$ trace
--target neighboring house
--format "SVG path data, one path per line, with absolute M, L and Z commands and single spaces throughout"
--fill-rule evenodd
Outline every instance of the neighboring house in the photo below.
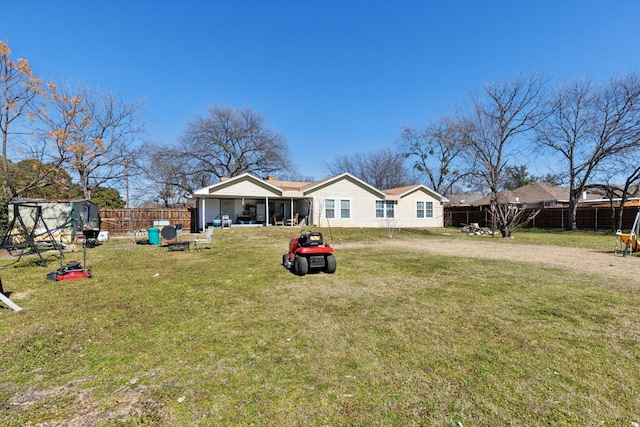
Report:
M 196 208 L 198 229 L 203 229 L 209 225 L 217 225 L 222 218 L 228 217 L 233 224 L 262 224 L 266 225 L 285 224 L 298 213 L 298 224 L 307 225 L 341 227 L 378 227 L 383 226 L 406 227 L 443 227 L 443 204 L 446 199 L 437 193 L 422 185 L 385 190 L 377 189 L 348 173 L 313 182 L 282 181 L 270 176 L 265 179 L 246 173 L 197 190 L 190 196 L 189 204 Z
M 510 191 L 498 192 L 498 203 L 503 204 L 526 204 L 527 208 L 533 209 L 545 207 L 567 207 L 569 203 L 569 189 L 559 186 L 542 182 L 531 183 Z M 491 196 L 486 196 L 472 203 L 477 206 L 488 206 L 491 202 Z M 588 200 L 600 197 L 585 193 L 579 202 L 584 202 Z
M 476 201 L 484 197 L 482 194 L 473 192 L 466 192 L 462 193 L 447 195 L 446 197 L 448 200 L 445 206 L 450 207 L 471 206 L 476 205 Z

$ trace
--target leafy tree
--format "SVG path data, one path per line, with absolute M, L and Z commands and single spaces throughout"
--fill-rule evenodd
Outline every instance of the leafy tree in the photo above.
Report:
M 635 152 L 640 148 L 640 79 L 635 73 L 613 78 L 601 85 L 596 85 L 586 79 L 572 81 L 567 84 L 559 86 L 548 102 L 548 115 L 542 126 L 537 128 L 537 140 L 544 147 L 563 160 L 568 176 L 570 190 L 568 230 L 577 230 L 576 218 L 578 201 L 587 186 L 607 160 L 613 156 Z
M 79 187 L 71 183 L 71 178 L 66 171 L 51 164 L 44 164 L 32 158 L 30 158 L 14 163 L 10 161 L 6 161 L 7 168 L 9 177 L 16 187 L 24 189 L 17 197 L 26 198 L 65 199 L 71 199 L 79 197 L 81 194 Z M 11 192 L 5 180 L 0 176 L 0 224 L 6 224 L 8 204 L 16 198 L 11 196 Z M 34 180 L 34 176 L 42 174 L 48 178 L 45 180 L 41 180 L 39 185 L 34 187 L 29 185 Z
M 101 208 L 121 208 L 125 207 L 125 201 L 121 198 L 120 194 L 117 190 L 109 188 L 99 187 L 95 187 L 92 192 L 92 197 L 91 201 L 97 205 Z
M 414 181 L 404 164 L 405 158 L 404 154 L 400 153 L 395 153 L 387 147 L 376 151 L 366 152 L 358 152 L 351 155 L 347 155 L 337 156 L 334 161 L 325 164 L 324 169 L 331 175 L 337 175 L 341 173 L 348 172 L 376 188 L 381 189 L 386 189 L 406 186 L 414 183 Z
M 540 176 L 534 177 L 537 182 L 542 182 L 547 183 L 553 185 L 559 186 L 563 185 L 563 181 L 564 181 L 562 174 L 556 173 L 547 173 L 546 175 L 542 175 Z
M 68 172 L 63 169 L 51 164 L 45 165 L 34 159 L 28 159 L 20 161 L 13 166 L 11 174 L 15 183 L 21 185 L 32 180 L 34 175 L 41 171 L 47 171 L 47 176 L 46 185 L 29 190 L 22 194 L 24 197 L 33 198 L 62 199 L 73 199 L 81 197 L 82 193 L 80 188 L 77 184 L 73 184 L 71 177 Z
M 520 165 L 518 166 L 508 166 L 505 168 L 503 182 L 501 187 L 505 190 L 513 190 L 520 187 L 530 183 L 535 182 L 535 177 L 529 175 L 526 165 Z

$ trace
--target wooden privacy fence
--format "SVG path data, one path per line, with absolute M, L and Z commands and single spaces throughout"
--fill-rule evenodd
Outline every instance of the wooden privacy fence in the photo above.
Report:
M 101 230 L 105 230 L 115 234 L 122 233 L 132 232 L 136 230 L 144 230 L 154 226 L 154 221 L 168 221 L 172 225 L 180 225 L 185 232 L 192 231 L 192 220 L 195 216 L 192 209 L 188 208 L 123 208 L 121 209 L 100 209 Z
M 577 209 L 576 221 L 578 229 L 589 230 L 615 231 L 616 224 L 615 215 L 611 208 L 599 207 L 586 207 Z M 489 209 L 485 207 L 472 208 L 468 207 L 445 207 L 445 226 L 458 227 L 464 224 L 478 223 L 481 227 L 491 227 L 491 217 Z M 568 227 L 569 215 L 568 208 L 542 208 L 539 213 L 526 227 L 531 228 L 564 228 Z M 623 212 L 622 230 L 628 230 L 632 228 L 638 209 L 634 207 L 626 207 Z

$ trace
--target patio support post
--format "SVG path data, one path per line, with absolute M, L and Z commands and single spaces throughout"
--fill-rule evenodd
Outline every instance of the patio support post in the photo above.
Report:
M 201 210 L 202 214 L 200 219 L 201 225 L 200 229 L 203 230 L 207 227 L 205 227 L 206 223 L 206 215 L 205 208 L 206 204 L 205 201 L 206 199 L 204 197 L 200 200 L 202 200 L 202 208 Z
M 265 198 L 265 226 L 270 226 L 270 220 L 269 203 L 269 198 L 267 195 Z

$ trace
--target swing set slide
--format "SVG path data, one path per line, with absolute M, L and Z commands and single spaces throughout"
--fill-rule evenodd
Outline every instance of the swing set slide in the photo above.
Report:
M 628 248 L 629 251 L 634 252 L 640 251 L 640 247 L 638 243 L 639 243 L 637 237 L 635 233 L 627 234 L 623 233 L 619 231 L 615 235 L 620 239 L 622 247 Z
M 619 248 L 622 249 L 624 248 L 623 252 L 623 256 L 630 252 L 640 252 L 640 241 L 638 240 L 638 236 L 640 233 L 640 209 L 635 218 L 631 231 L 628 233 L 624 233 L 620 230 L 617 230 L 616 235 L 616 245 L 615 252 L 617 252 Z

